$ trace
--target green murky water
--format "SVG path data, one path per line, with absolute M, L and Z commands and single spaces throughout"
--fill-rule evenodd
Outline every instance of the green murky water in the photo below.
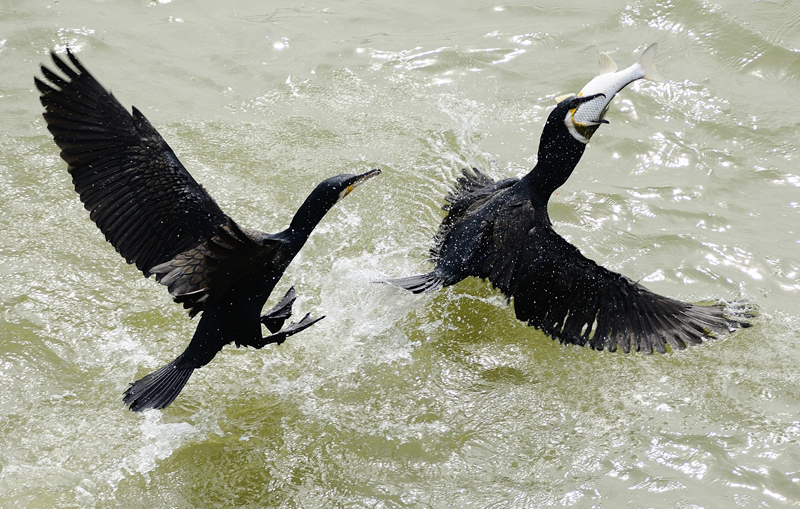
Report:
M 4 507 L 784 507 L 800 505 L 800 318 L 800 177 L 797 148 L 800 125 L 800 6 L 795 2 L 522 2 L 509 4 L 472 2 L 320 2 L 56 1 L 4 1 L 0 7 L 0 417 L 0 504 Z M 159 286 L 124 263 L 87 218 L 43 121 L 32 79 L 49 48 L 74 47 L 85 64 L 126 106 L 137 105 L 158 128 L 193 174 L 238 223 L 268 231 L 281 230 L 314 184 L 331 175 L 380 167 L 385 173 L 357 190 L 326 217 L 277 288 L 297 287 L 297 311 L 328 315 L 326 319 L 279 347 L 258 351 L 227 348 L 194 376 L 174 404 L 163 412 L 129 413 L 120 401 L 127 384 L 182 352 L 195 326 Z M 636 83 L 620 94 L 577 169 L 550 206 L 556 228 L 591 258 L 664 294 L 691 301 L 748 298 L 761 309 L 754 327 L 691 350 L 663 356 L 606 354 L 560 345 L 516 321 L 503 298 L 481 281 L 471 280 L 430 297 L 407 295 L 373 280 L 427 271 L 426 253 L 449 184 L 462 166 L 480 166 L 496 177 L 519 175 L 534 164 L 540 129 L 555 96 L 576 91 L 596 74 L 599 50 L 626 66 L 651 42 L 659 42 L 658 66 L 671 84 Z

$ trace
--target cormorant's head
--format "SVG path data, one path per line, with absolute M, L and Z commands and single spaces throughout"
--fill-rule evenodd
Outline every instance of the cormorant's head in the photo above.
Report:
M 589 96 L 581 97 L 570 95 L 562 99 L 548 117 L 541 136 L 539 150 L 539 161 L 548 164 L 555 164 L 558 160 L 564 165 L 569 166 L 571 170 L 580 158 L 591 135 L 601 122 L 597 123 L 588 133 L 584 128 L 575 124 L 572 113 L 581 104 L 594 99 L 604 94 L 595 94 Z
M 374 169 L 360 175 L 342 174 L 326 179 L 316 186 L 295 215 L 289 229 L 308 234 L 334 205 L 356 187 L 381 173 L 381 169 Z
M 317 186 L 317 190 L 322 191 L 327 196 L 334 199 L 331 205 L 336 203 L 347 195 L 356 187 L 381 173 L 381 169 L 374 169 L 360 175 L 342 174 L 326 179 Z
M 356 187 L 381 173 L 381 169 L 374 169 L 365 173 L 357 175 L 349 174 L 342 174 L 331 177 L 319 183 L 309 196 L 306 201 L 313 207 L 320 210 L 327 211 L 348 194 Z
M 599 93 L 587 96 L 576 96 L 572 94 L 559 98 L 560 101 L 558 105 L 562 107 L 562 111 L 559 112 L 558 118 L 562 120 L 570 133 L 574 138 L 582 143 L 586 144 L 597 129 L 602 124 L 609 122 L 603 119 L 609 103 L 606 104 L 606 108 L 599 114 L 597 118 L 582 122 L 577 121 L 574 115 L 577 109 L 581 104 L 589 102 L 599 97 L 605 98 L 605 94 Z
M 582 136 L 575 128 L 572 116 L 572 111 L 582 104 L 604 94 L 596 94 L 590 96 L 582 97 L 570 96 L 560 101 L 548 117 L 541 136 L 538 151 L 538 158 L 536 166 L 525 178 L 535 188 L 538 195 L 546 201 L 555 190 L 565 183 L 577 165 L 585 150 L 589 138 Z

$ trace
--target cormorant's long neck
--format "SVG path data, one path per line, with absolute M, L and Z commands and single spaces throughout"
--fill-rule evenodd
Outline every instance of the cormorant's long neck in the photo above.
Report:
M 303 243 L 334 204 L 327 203 L 318 196 L 316 192 L 312 192 L 297 211 L 294 216 L 287 231 L 294 237 L 301 239 Z
M 549 119 L 541 138 L 538 153 L 538 161 L 534 168 L 521 180 L 529 186 L 533 194 L 533 199 L 536 205 L 545 205 L 554 191 L 566 182 L 578 163 L 587 145 L 579 141 L 572 136 L 563 124 L 554 127 Z

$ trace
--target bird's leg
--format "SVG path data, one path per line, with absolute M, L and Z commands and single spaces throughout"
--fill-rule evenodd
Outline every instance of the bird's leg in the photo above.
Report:
M 287 292 L 283 298 L 265 314 L 261 316 L 260 320 L 267 328 L 272 333 L 277 333 L 283 326 L 285 320 L 291 317 L 293 304 L 296 299 L 296 293 L 292 286 Z
M 306 329 L 323 318 L 324 316 L 317 318 L 310 317 L 310 314 L 306 314 L 299 322 L 292 322 L 289 326 L 284 329 L 264 337 L 259 341 L 254 341 L 245 345 L 258 349 L 260 349 L 269 344 L 281 344 L 290 336 L 302 331 Z
M 286 320 L 292 316 L 292 306 L 296 299 L 296 294 L 293 286 L 287 292 L 281 300 L 276 304 L 265 314 L 261 316 L 260 320 L 272 334 L 244 344 L 254 348 L 259 349 L 269 344 L 282 344 L 288 337 L 304 330 L 323 318 L 313 318 L 307 313 L 300 321 L 291 323 L 285 329 L 281 330 Z

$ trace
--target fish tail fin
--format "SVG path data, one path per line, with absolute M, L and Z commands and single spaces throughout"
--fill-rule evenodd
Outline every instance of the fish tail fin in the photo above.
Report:
M 441 289 L 444 285 L 444 281 L 433 272 L 430 273 L 402 278 L 385 280 L 385 282 L 410 291 L 414 293 L 430 293 Z
M 191 375 L 195 368 L 189 367 L 179 367 L 177 363 L 181 360 L 180 356 L 172 362 L 134 382 L 124 393 L 123 401 L 131 411 L 141 411 L 152 408 L 161 409 L 169 405 L 179 394 Z
M 651 81 L 662 82 L 669 82 L 657 69 L 654 62 L 658 47 L 658 43 L 653 43 L 645 49 L 638 62 L 644 73 L 643 78 Z

